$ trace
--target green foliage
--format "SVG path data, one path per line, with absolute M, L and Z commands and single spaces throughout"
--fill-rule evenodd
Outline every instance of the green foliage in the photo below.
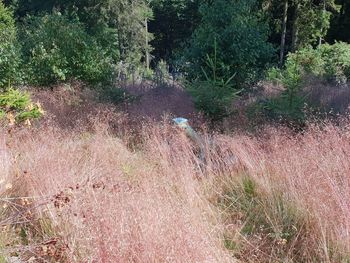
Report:
M 303 48 L 310 44 L 314 44 L 318 43 L 319 39 L 323 39 L 326 35 L 329 29 L 330 25 L 331 11 L 330 13 L 329 9 L 336 11 L 336 6 L 333 0 L 322 0 L 320 5 L 316 5 L 313 0 L 299 1 L 301 0 L 294 0 L 295 4 L 298 8 L 297 12 L 297 16 L 294 22 L 295 30 L 297 30 L 297 38 L 296 49 Z
M 281 118 L 294 121 L 303 121 L 304 117 L 304 108 L 307 98 L 302 94 L 303 80 L 306 76 L 310 75 L 323 78 L 329 81 L 335 81 L 339 84 L 345 84 L 350 76 L 350 45 L 345 43 L 337 43 L 333 45 L 324 44 L 317 48 L 307 47 L 289 55 L 285 64 L 284 69 L 273 68 L 268 71 L 268 79 L 282 85 L 285 89 L 280 97 L 270 99 L 266 104 L 265 107 L 273 117 Z
M 0 119 L 2 120 L 6 119 L 10 125 L 14 125 L 16 123 L 20 123 L 25 122 L 30 124 L 31 120 L 40 118 L 43 114 L 43 110 L 41 108 L 40 104 L 33 104 L 28 93 L 24 92 L 11 88 L 6 91 L 1 93 L 0 94 Z
M 169 67 L 166 62 L 167 61 L 161 60 L 160 60 L 157 65 L 155 70 L 160 72 L 163 76 L 167 77 L 171 77 L 169 75 Z
M 63 13 L 75 13 L 86 30 L 89 34 L 94 36 L 97 43 L 103 49 L 107 56 L 112 59 L 115 63 L 120 60 L 127 64 L 131 64 L 136 68 L 145 62 L 146 53 L 153 51 L 149 43 L 152 39 L 152 35 L 147 30 L 147 23 L 152 17 L 152 10 L 149 6 L 151 1 L 147 0 L 111 0 L 107 1 L 103 0 L 46 0 L 48 1 L 34 0 L 29 1 L 23 0 L 7 0 L 15 5 L 16 13 L 21 19 L 27 15 L 42 16 L 43 12 L 48 13 L 54 10 L 59 10 Z
M 16 82 L 19 78 L 19 74 L 20 54 L 16 40 L 16 30 L 15 23 L 12 12 L 7 8 L 6 9 L 1 0 L 0 1 L 0 88 L 4 88 L 6 86 L 10 83 Z
M 324 72 L 324 76 L 329 80 L 334 80 L 341 84 L 346 83 L 350 78 L 350 44 L 348 44 L 343 42 L 339 42 L 332 45 L 326 44 L 322 45 L 319 50 L 321 58 L 324 62 L 324 66 L 323 70 Z
M 145 60 L 146 53 L 152 52 L 152 48 L 149 44 L 153 37 L 147 30 L 147 23 L 152 17 L 152 10 L 150 9 L 148 0 L 109 0 L 111 1 L 99 0 L 95 1 L 89 0 L 80 1 L 76 0 L 73 5 L 77 7 L 80 19 L 86 24 L 93 33 L 97 35 L 101 28 L 108 31 L 112 30 L 114 33 L 114 39 L 111 43 L 115 42 L 115 50 L 118 50 L 118 56 L 123 63 L 134 66 L 135 68 L 140 66 Z
M 302 75 L 310 74 L 316 76 L 323 77 L 327 80 L 331 81 L 335 81 L 340 84 L 345 84 L 350 77 L 350 44 L 339 42 L 332 45 L 328 44 L 323 44 L 318 48 L 314 49 L 310 46 L 300 50 L 294 53 L 289 55 L 286 64 L 285 68 L 298 67 Z
M 281 1 L 273 0 L 258 0 L 261 5 L 259 10 L 261 10 L 264 17 L 268 20 L 271 31 L 269 38 L 269 41 L 283 50 L 283 55 L 289 51 L 293 52 L 308 45 L 316 46 L 324 42 L 326 37 L 333 42 L 336 38 L 327 37 L 328 32 L 331 31 L 332 33 L 336 32 L 330 23 L 332 18 L 337 17 L 341 9 L 338 0 L 285 0 Z M 342 2 L 346 2 L 350 0 L 345 0 Z
M 167 85 L 168 82 L 167 82 L 170 78 L 169 70 L 169 66 L 167 64 L 164 60 L 160 60 L 157 64 L 154 70 L 153 76 L 153 80 L 157 86 L 163 86 Z
M 322 75 L 324 70 L 324 62 L 321 56 L 320 49 L 315 49 L 310 46 L 307 47 L 299 50 L 294 53 L 289 53 L 288 56 L 285 66 L 286 70 L 293 68 L 298 70 L 300 74 L 300 75 L 304 75 L 309 74 L 319 76 L 317 75 Z
M 302 124 L 305 120 L 305 114 L 304 109 L 306 101 L 305 97 L 291 90 L 287 89 L 280 97 L 274 98 L 269 99 L 264 108 L 269 112 L 270 117 L 277 118 L 295 124 Z
M 199 78 L 187 85 L 187 89 L 191 94 L 193 96 L 196 107 L 209 117 L 213 121 L 218 121 L 229 115 L 230 111 L 230 105 L 232 101 L 240 92 L 235 87 L 233 83 L 234 74 L 230 76 L 228 75 L 222 75 L 223 72 L 229 72 L 224 64 L 219 62 L 217 58 L 216 48 L 215 47 L 213 59 L 208 54 L 205 62 L 206 68 L 202 68 L 202 73 L 206 78 L 203 80 Z M 210 68 L 210 71 L 206 70 Z
M 265 22 L 261 20 L 258 12 L 255 12 L 256 0 L 241 0 L 235 1 L 219 0 L 208 3 L 204 2 L 200 8 L 200 13 L 202 18 L 199 26 L 195 31 L 192 37 L 189 48 L 186 51 L 184 61 L 187 66 L 185 69 L 189 74 L 189 78 L 195 78 L 206 79 L 202 69 L 209 72 L 208 64 L 202 59 L 208 54 L 212 54 L 216 48 L 217 60 L 224 66 L 219 68 L 217 73 L 219 77 L 235 75 L 233 80 L 236 88 L 243 88 L 255 81 L 265 66 L 271 59 L 273 55 L 273 47 L 267 42 L 268 34 L 268 28 Z
M 120 49 L 121 60 L 131 64 L 134 66 L 139 66 L 141 62 L 145 59 L 146 53 L 152 52 L 152 48 L 149 43 L 153 38 L 153 35 L 148 32 L 146 25 L 152 17 L 152 11 L 149 7 L 148 2 L 144 0 L 136 0 L 132 1 L 126 0 L 115 0 L 110 3 L 107 10 L 109 10 L 108 16 L 110 25 L 116 28 L 118 37 L 118 41 Z
M 189 79 L 194 79 L 188 87 L 188 89 L 194 98 L 197 108 L 201 110 L 214 121 L 220 120 L 230 114 L 230 104 L 234 98 L 238 95 L 238 91 L 246 88 L 256 80 L 266 65 L 271 59 L 273 55 L 273 47 L 267 42 L 268 30 L 266 23 L 259 18 L 259 14 L 255 13 L 256 1 L 252 0 L 246 1 L 232 1 L 220 0 L 208 3 L 204 2 L 200 7 L 201 22 L 192 37 L 189 48 L 186 50 L 184 58 L 185 70 Z M 209 57 L 208 54 L 214 54 L 213 58 Z
M 29 83 L 41 85 L 46 85 L 75 78 L 94 84 L 108 81 L 111 76 L 112 71 L 111 62 L 109 58 L 105 56 L 105 51 L 101 48 L 96 40 L 86 32 L 83 25 L 78 19 L 69 17 L 58 12 L 54 12 L 53 14 L 40 16 L 29 16 L 25 20 L 22 32 L 22 36 L 24 59 L 27 66 L 25 70 Z

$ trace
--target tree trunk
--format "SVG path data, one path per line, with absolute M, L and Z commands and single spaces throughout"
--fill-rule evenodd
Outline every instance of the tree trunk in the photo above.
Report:
M 322 32 L 326 29 L 322 28 L 321 27 L 321 32 L 319 38 L 318 46 L 320 47 L 322 43 L 322 34 L 325 32 Z M 325 15 L 326 9 L 326 0 L 323 0 L 323 16 Z
M 341 6 L 340 15 L 339 14 L 340 17 L 344 15 L 345 11 L 345 4 L 346 6 L 345 0 L 342 0 Z
M 284 59 L 285 46 L 286 34 L 287 30 L 288 12 L 288 0 L 285 0 L 284 7 L 284 11 L 282 21 L 282 32 L 281 36 L 280 53 L 280 59 L 279 63 L 280 67 L 282 67 Z
M 341 4 L 341 8 L 339 13 L 338 18 L 337 24 L 339 25 L 342 24 L 345 18 L 345 14 L 346 6 L 347 5 L 346 0 L 343 0 Z
M 146 67 L 148 71 L 150 67 L 150 60 L 149 47 L 148 30 L 148 21 L 146 17 L 145 19 L 145 37 L 146 43 L 144 44 L 146 44 L 145 49 L 145 53 Z
M 291 51 L 294 52 L 297 50 L 298 41 L 299 29 L 299 12 L 300 4 L 298 3 L 296 3 L 294 14 L 293 26 L 292 33 L 292 40 Z

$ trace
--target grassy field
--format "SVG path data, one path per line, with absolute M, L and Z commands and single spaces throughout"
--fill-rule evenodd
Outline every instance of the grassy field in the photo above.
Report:
M 349 262 L 350 207 L 348 203 L 350 183 L 349 175 L 350 135 L 348 128 L 326 124 L 321 127 L 310 126 L 304 134 L 295 135 L 281 129 L 267 129 L 257 137 L 245 134 L 227 135 L 202 134 L 206 142 L 206 156 L 203 162 L 198 157 L 198 149 L 185 136 L 182 132 L 164 122 L 143 127 L 139 142 L 131 147 L 127 137 L 119 138 L 109 132 L 105 125 L 98 122 L 92 132 L 68 132 L 51 124 L 44 128 L 1 130 L 0 150 L 1 232 L 0 247 L 5 258 L 20 258 L 24 261 L 39 262 Z

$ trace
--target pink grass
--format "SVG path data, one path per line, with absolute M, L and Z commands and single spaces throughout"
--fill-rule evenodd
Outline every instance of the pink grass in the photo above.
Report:
M 350 134 L 348 128 L 341 128 L 327 123 L 323 128 L 311 127 L 303 135 L 293 135 L 276 130 L 268 131 L 265 135 L 252 137 L 245 135 L 226 136 L 222 135 L 207 135 L 207 165 L 201 164 L 196 155 L 196 150 L 183 134 L 167 125 L 158 125 L 145 129 L 142 138 L 143 144 L 133 151 L 127 148 L 124 142 L 101 129 L 92 133 L 69 133 L 54 129 L 38 131 L 23 131 L 10 135 L 2 133 L 0 148 L 1 168 L 1 179 L 10 180 L 19 191 L 37 198 L 38 204 L 47 201 L 46 205 L 36 208 L 37 217 L 48 217 L 56 234 L 68 247 L 66 254 L 67 262 L 236 262 L 223 245 L 224 229 L 230 227 L 239 234 L 240 227 L 238 221 L 234 225 L 225 226 L 222 215 L 215 202 L 223 193 L 221 182 L 233 182 L 244 173 L 253 178 L 267 195 L 272 197 L 274 192 L 281 192 L 285 202 L 294 204 L 309 217 L 309 232 L 303 236 L 305 244 L 314 244 L 310 247 L 302 246 L 308 254 L 307 261 L 314 256 L 328 262 L 336 262 L 339 257 L 345 258 L 350 249 L 350 160 Z M 268 256 L 264 261 L 251 259 L 251 262 L 267 262 L 271 260 Z M 265 254 L 272 250 L 261 247 Z M 294 253 L 292 243 L 289 252 Z

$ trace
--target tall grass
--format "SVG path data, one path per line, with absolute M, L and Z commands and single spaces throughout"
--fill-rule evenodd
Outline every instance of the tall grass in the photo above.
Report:
M 146 152 L 133 153 L 118 139 L 99 130 L 96 134 L 64 134 L 60 132 L 39 132 L 35 134 L 25 132 L 8 141 L 10 151 L 21 154 L 17 161 L 12 163 L 11 169 L 18 172 L 18 178 L 13 174 L 8 175 L 14 179 L 12 190 L 19 189 L 34 197 L 38 197 L 35 202 L 44 204 L 36 208 L 31 223 L 40 218 L 49 219 L 53 233 L 43 233 L 42 240 L 37 240 L 36 245 L 44 244 L 48 239 L 59 238 L 65 249 L 65 258 L 71 262 L 229 262 L 230 258 L 220 240 L 221 227 L 213 206 L 201 195 L 200 182 L 193 175 L 194 167 L 187 158 L 190 154 L 189 148 L 183 156 L 177 154 L 179 159 L 175 163 L 170 162 L 171 146 L 164 141 L 145 142 Z M 8 190 L 4 195 L 9 196 L 16 193 Z M 31 250 L 30 256 L 38 256 L 36 252 Z M 182 142 L 184 147 L 189 147 L 186 142 Z M 50 256 L 43 253 L 42 258 Z M 34 235 L 28 239 L 36 239 Z
M 60 262 L 345 262 L 349 260 L 350 242 L 349 234 L 350 162 L 347 158 L 350 153 L 349 129 L 328 124 L 321 127 L 311 126 L 301 136 L 278 130 L 267 130 L 259 136 L 237 135 L 204 135 L 207 150 L 204 162 L 198 158 L 198 150 L 181 132 L 166 124 L 145 127 L 139 146 L 130 150 L 123 139 L 117 138 L 101 127 L 90 133 L 75 132 L 69 133 L 54 128 L 28 131 L 1 132 L 0 209 L 1 236 L 6 238 L 0 248 L 6 254 L 46 262 L 54 259 Z

